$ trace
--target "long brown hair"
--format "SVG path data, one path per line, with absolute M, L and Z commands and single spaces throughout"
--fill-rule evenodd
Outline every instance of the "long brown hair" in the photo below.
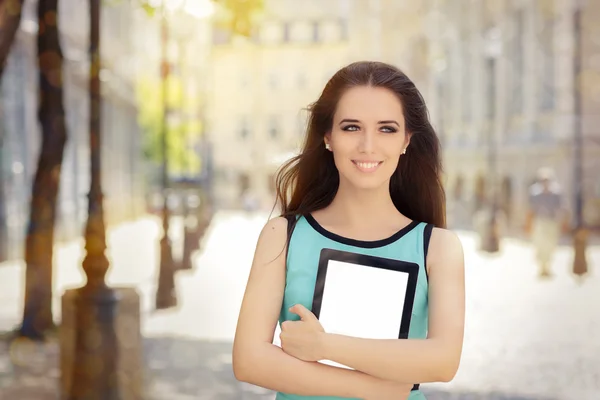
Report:
M 339 174 L 334 163 L 333 156 L 324 146 L 324 135 L 332 129 L 334 114 L 339 100 L 345 91 L 352 87 L 359 86 L 383 87 L 393 91 L 402 103 L 407 132 L 412 134 L 406 154 L 400 157 L 399 164 L 390 181 L 390 194 L 393 202 L 400 213 L 415 221 L 431 223 L 438 227 L 445 227 L 445 195 L 441 179 L 441 152 L 439 140 L 429 120 L 428 111 L 422 96 L 411 80 L 402 72 L 394 66 L 379 62 L 364 62 L 354 62 L 338 71 L 327 83 L 319 99 L 308 108 L 309 114 L 307 132 L 301 153 L 284 164 L 279 170 L 276 176 L 277 200 L 281 208 L 282 216 L 289 218 L 300 215 L 305 215 L 328 206 L 336 195 L 339 184 Z

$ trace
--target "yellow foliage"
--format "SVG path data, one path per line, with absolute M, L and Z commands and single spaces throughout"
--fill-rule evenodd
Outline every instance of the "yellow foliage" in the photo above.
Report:
M 255 20 L 264 9 L 264 0 L 214 0 L 218 6 L 215 21 L 216 25 L 225 28 L 238 35 L 249 37 L 251 36 Z
M 183 105 L 189 106 L 193 104 L 192 99 L 184 98 L 184 84 L 177 76 L 170 76 L 167 81 L 167 105 L 170 115 L 167 119 L 167 141 L 169 169 L 172 174 L 179 174 L 186 171 L 199 172 L 200 164 L 199 156 L 196 152 L 195 145 L 200 139 L 203 127 L 199 120 L 192 118 L 185 119 L 183 115 L 193 114 L 183 110 Z M 144 134 L 144 149 L 146 157 L 151 161 L 158 163 L 162 163 L 162 135 L 163 107 L 162 84 L 160 79 L 152 76 L 141 76 L 137 82 L 136 95 L 139 108 L 139 122 Z

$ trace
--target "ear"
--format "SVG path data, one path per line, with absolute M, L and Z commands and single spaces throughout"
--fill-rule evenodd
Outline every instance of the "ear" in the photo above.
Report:
M 412 133 L 407 131 L 406 134 L 405 139 L 405 143 L 404 147 L 405 149 L 409 146 L 412 135 Z
M 324 139 L 324 144 L 330 144 L 331 142 L 331 132 L 327 132 L 326 134 L 325 132 Z

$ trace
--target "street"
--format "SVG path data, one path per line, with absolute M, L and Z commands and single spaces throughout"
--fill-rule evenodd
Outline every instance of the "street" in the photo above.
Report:
M 600 265 L 600 247 L 590 247 L 588 255 L 591 274 L 584 282 L 576 282 L 570 274 L 571 248 L 560 247 L 553 265 L 554 279 L 537 281 L 532 249 L 525 242 L 505 239 L 501 255 L 490 256 L 477 252 L 477 240 L 470 232 L 460 232 L 466 256 L 467 294 L 467 320 L 462 362 L 459 372 L 453 382 L 446 384 L 424 384 L 423 389 L 430 399 L 493 400 L 596 400 L 600 391 L 600 280 L 594 269 Z M 157 253 L 153 247 L 158 238 L 159 221 L 149 218 L 117 228 L 109 235 L 109 253 L 114 265 L 109 273 L 109 282 L 114 285 L 136 285 L 142 297 L 142 317 L 148 398 L 155 400 L 220 399 L 273 399 L 273 393 L 235 381 L 231 369 L 230 351 L 239 309 L 257 237 L 267 215 L 249 215 L 239 212 L 222 212 L 217 214 L 203 244 L 204 252 L 195 258 L 194 270 L 179 272 L 176 278 L 179 306 L 174 310 L 152 312 L 155 285 Z M 0 341 L 0 399 L 24 398 L 34 400 L 55 398 L 58 377 L 56 344 L 26 346 L 9 357 L 6 341 Z M 22 291 L 22 265 L 0 265 L 0 330 L 9 330 L 19 323 Z M 72 243 L 57 249 L 55 315 L 59 316 L 60 296 L 65 288 L 80 284 L 82 278 L 78 261 L 82 255 L 79 243 Z

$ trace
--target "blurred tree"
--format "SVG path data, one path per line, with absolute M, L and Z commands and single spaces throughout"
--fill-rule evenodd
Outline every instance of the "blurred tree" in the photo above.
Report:
M 232 33 L 247 37 L 252 36 L 256 18 L 264 10 L 264 0 L 214 0 L 215 4 L 219 5 L 219 11 L 216 15 L 216 21 L 217 26 L 231 31 Z
M 3 72 L 10 50 L 20 24 L 23 4 L 24 4 L 24 0 L 0 0 L 0 79 L 2 78 Z
M 264 10 L 264 0 L 212 0 L 213 3 L 218 6 L 214 21 L 221 27 L 229 30 L 234 33 L 247 37 L 251 36 L 254 25 L 255 18 Z M 161 1 L 151 0 L 138 0 L 141 7 L 145 9 L 149 16 L 153 16 L 157 11 L 160 6 Z M 118 2 L 123 0 L 104 0 L 107 2 Z M 192 2 L 199 0 L 184 0 Z
M 35 339 L 43 338 L 45 332 L 53 327 L 52 302 L 53 251 L 56 205 L 64 149 L 67 138 L 63 100 L 63 56 L 59 40 L 59 34 L 57 6 L 58 0 L 38 0 L 38 57 L 40 93 L 38 115 L 41 128 L 42 141 L 38 164 L 33 184 L 30 211 L 30 219 L 27 232 L 25 255 L 26 266 L 25 297 L 22 325 L 20 329 L 20 335 Z
M 194 104 L 194 99 L 185 98 L 184 84 L 177 75 L 169 75 L 167 85 L 168 89 L 167 100 L 170 117 L 167 133 L 168 137 L 168 156 L 170 173 L 175 175 L 184 173 L 187 169 L 194 171 L 198 169 L 198 162 L 194 147 L 194 143 L 199 139 L 202 126 L 198 120 L 185 118 L 186 113 L 183 105 Z M 142 76 L 138 79 L 136 91 L 139 107 L 139 123 L 144 132 L 144 148 L 146 159 L 159 165 L 162 161 L 162 139 L 161 135 L 162 123 L 162 84 L 159 77 Z
M 180 174 L 186 171 L 199 171 L 201 162 L 194 146 L 200 138 L 202 127 L 199 120 L 182 117 L 187 114 L 187 110 L 200 108 L 198 100 L 187 98 L 184 90 L 185 84 L 180 77 L 169 72 L 167 85 L 168 91 L 167 96 L 169 119 L 167 134 L 169 170 L 172 175 Z M 161 136 L 162 106 L 161 95 L 162 85 L 160 79 L 144 76 L 137 81 L 137 94 L 140 110 L 139 121 L 145 134 L 145 154 L 148 160 L 158 164 L 162 162 L 162 140 Z M 215 18 L 215 24 L 236 34 L 249 37 L 252 33 L 255 18 L 264 9 L 264 0 L 212 0 L 218 6 Z M 160 6 L 160 2 L 145 0 L 138 0 L 140 5 L 150 17 L 154 16 Z M 121 1 L 119 0 L 104 0 L 108 1 Z M 191 143 L 185 142 L 191 139 Z

